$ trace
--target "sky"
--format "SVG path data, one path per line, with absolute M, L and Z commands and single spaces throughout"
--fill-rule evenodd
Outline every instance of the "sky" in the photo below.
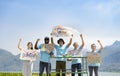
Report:
M 98 38 L 102 42 L 103 46 L 108 46 L 112 44 L 117 40 L 120 41 L 120 29 L 119 31 L 120 25 L 120 0 L 0 0 L 0 44 L 0 48 L 7 50 L 12 53 L 16 55 L 20 52 L 19 51 L 17 47 L 19 39 L 22 38 L 22 42 L 21 47 L 26 48 L 27 48 L 26 44 L 30 41 L 34 43 L 35 43 L 36 39 L 39 38 L 41 39 L 40 43 L 43 43 L 43 38 L 47 36 L 51 37 L 50 36 L 50 32 L 52 31 L 53 26 L 55 26 L 60 25 L 69 27 L 79 31 L 80 34 L 83 34 L 84 39 L 85 43 L 85 47 L 86 49 L 90 49 L 90 44 L 94 43 L 98 44 L 97 43 Z M 81 43 L 78 36 L 74 36 L 73 41 L 79 41 L 81 45 Z M 68 42 L 69 38 L 66 38 L 65 41 Z M 55 42 L 56 42 L 58 38 L 55 38 Z

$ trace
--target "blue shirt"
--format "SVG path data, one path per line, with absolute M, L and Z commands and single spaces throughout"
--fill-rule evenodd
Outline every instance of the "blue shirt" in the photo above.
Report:
M 40 49 L 40 61 L 49 63 L 50 54 L 46 52 L 44 48 L 45 48 L 44 45 L 45 44 L 40 44 L 38 48 Z
M 61 46 L 55 45 L 56 52 L 56 56 L 59 57 L 63 57 L 65 55 L 68 48 L 68 46 Z M 65 58 L 57 58 L 57 61 L 65 61 Z
M 96 66 L 100 67 L 100 63 L 88 63 L 88 66 Z M 97 53 L 101 53 L 101 51 L 100 50 L 96 50 L 93 52 Z

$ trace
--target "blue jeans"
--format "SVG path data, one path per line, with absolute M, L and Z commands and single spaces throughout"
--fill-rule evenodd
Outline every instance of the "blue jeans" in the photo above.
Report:
M 45 68 L 46 68 L 46 75 L 49 76 L 50 76 L 51 66 L 51 64 L 50 63 L 42 62 L 40 60 L 39 67 L 40 65 L 39 70 L 39 76 L 42 76 Z
M 95 76 L 98 76 L 98 66 L 89 66 L 89 76 L 93 76 L 93 71 L 94 69 Z
M 81 63 L 76 63 L 78 64 L 72 64 L 71 68 L 72 72 L 73 72 L 75 73 L 72 73 L 72 76 L 76 76 L 75 75 L 76 68 L 77 70 L 77 72 L 81 72 Z M 78 73 L 78 76 L 81 76 L 81 73 Z

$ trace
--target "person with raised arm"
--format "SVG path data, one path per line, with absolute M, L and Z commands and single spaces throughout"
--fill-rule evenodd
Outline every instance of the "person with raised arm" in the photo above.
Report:
M 89 76 L 93 76 L 93 71 L 94 69 L 95 76 L 98 76 L 98 68 L 100 67 L 100 63 L 88 63 L 89 72 Z M 103 47 L 100 41 L 101 40 L 97 40 L 98 44 L 99 42 L 100 47 L 101 48 L 97 50 L 96 47 L 96 45 L 95 44 L 91 44 L 91 53 L 102 53 L 103 49 Z
M 34 48 L 38 50 L 39 48 L 40 50 L 40 57 L 39 70 L 39 76 L 42 76 L 45 68 L 46 70 L 47 76 L 50 76 L 51 67 L 51 63 L 49 61 L 50 56 L 50 52 L 48 52 L 49 50 L 47 52 L 45 45 L 49 44 L 49 37 L 45 37 L 44 39 L 44 43 L 39 45 L 38 46 L 38 42 L 41 40 L 39 39 L 38 38 L 35 44 L 35 47 Z
M 57 41 L 58 45 L 55 44 L 53 40 L 53 37 L 51 37 L 51 42 L 54 46 L 56 50 L 56 56 L 63 57 L 65 56 L 67 50 L 71 44 L 72 42 L 73 35 L 71 35 L 69 43 L 66 45 L 64 45 L 65 43 L 63 39 L 61 38 Z M 65 76 L 66 68 L 66 62 L 65 58 L 58 58 L 56 61 L 56 73 L 57 71 L 56 76 L 60 76 L 60 73 L 61 71 L 65 73 L 62 73 L 62 76 Z
M 21 60 L 23 61 L 22 72 L 23 76 L 32 76 L 33 65 L 33 61 L 31 60 Z M 27 49 L 25 49 L 21 48 L 21 43 L 22 39 L 20 39 L 18 44 L 18 48 L 21 52 L 22 53 L 26 54 L 24 55 L 29 55 L 27 54 L 31 55 L 33 52 L 35 56 L 36 55 L 37 56 L 38 55 L 37 51 L 33 49 L 33 45 L 32 42 L 28 42 L 27 45 Z
M 84 42 L 82 34 L 80 34 L 80 38 L 82 41 L 82 43 L 80 47 L 78 43 L 79 42 L 74 42 L 73 45 L 74 49 L 69 51 L 68 50 L 68 55 L 70 55 L 74 57 L 78 57 L 76 56 L 82 57 L 82 50 L 84 46 Z M 75 76 L 76 69 L 78 71 L 76 72 L 81 72 L 81 68 L 82 64 L 81 58 L 72 58 L 72 64 L 71 66 L 72 76 Z M 81 76 L 81 73 L 78 73 L 78 76 Z M 70 60 L 71 60 L 71 59 L 67 59 Z

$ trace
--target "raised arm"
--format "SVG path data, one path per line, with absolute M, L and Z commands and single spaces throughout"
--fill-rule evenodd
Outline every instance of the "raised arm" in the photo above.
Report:
M 52 36 L 51 38 L 51 42 L 55 47 L 55 44 Z
M 100 41 L 101 40 L 97 40 L 100 46 L 100 51 L 104 50 L 103 49 L 103 47 Z
M 19 39 L 18 48 L 20 50 L 22 50 L 22 48 L 20 47 L 22 39 L 21 38 Z
M 84 46 L 84 42 L 82 34 L 80 34 L 80 37 L 82 41 L 81 48 L 85 47 Z
M 73 35 L 71 35 L 70 40 L 68 44 L 68 48 L 72 43 Z
M 34 49 L 38 50 L 38 42 L 41 40 L 39 39 L 38 38 L 35 44 Z

